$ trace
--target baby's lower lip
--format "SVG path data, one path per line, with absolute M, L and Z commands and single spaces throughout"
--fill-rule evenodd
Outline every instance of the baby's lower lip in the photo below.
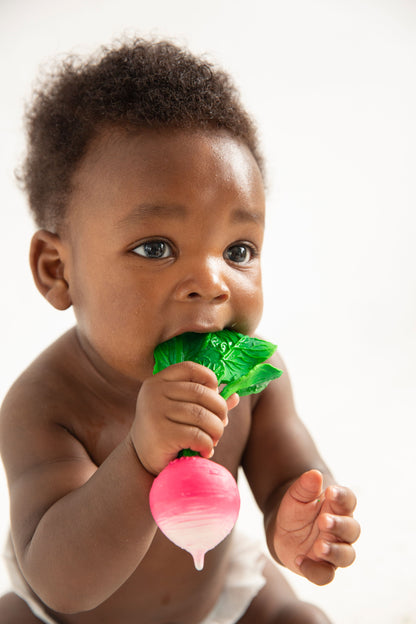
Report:
M 172 338 L 183 334 L 190 333 L 206 334 L 211 332 L 220 331 L 217 329 L 203 329 L 189 328 L 191 329 L 186 329 L 180 330 L 176 332 L 173 334 Z
M 220 331 L 224 329 L 228 329 L 231 331 L 235 331 L 228 327 L 211 326 L 189 325 L 190 326 L 185 326 L 179 329 L 172 333 L 169 333 L 168 337 L 163 341 L 165 341 L 185 333 L 198 333 L 203 334 L 212 333 Z

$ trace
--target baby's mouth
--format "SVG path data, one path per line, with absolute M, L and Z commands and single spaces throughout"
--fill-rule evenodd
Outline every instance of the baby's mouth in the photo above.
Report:
M 173 332 L 169 334 L 167 338 L 163 340 L 166 341 L 177 336 L 187 333 L 197 333 L 202 334 L 215 333 L 226 329 L 230 331 L 237 331 L 235 328 L 236 323 L 231 323 L 233 324 L 225 326 L 206 324 L 197 324 L 187 324 L 180 327 Z

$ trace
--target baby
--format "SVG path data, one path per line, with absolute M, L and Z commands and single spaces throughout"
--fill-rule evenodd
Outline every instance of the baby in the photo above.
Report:
M 272 559 L 319 585 L 331 582 L 337 568 L 351 565 L 355 556 L 352 545 L 359 535 L 359 525 L 353 517 L 355 494 L 335 482 L 295 410 L 289 378 L 279 355 L 270 361 L 285 372 L 258 396 L 221 398 L 214 372 L 194 362 L 177 363 L 152 376 L 154 350 L 159 343 L 185 332 L 211 332 L 227 328 L 253 336 L 262 314 L 261 255 L 265 214 L 264 171 L 253 122 L 245 111 L 227 74 L 171 43 L 136 40 L 123 43 L 85 62 L 69 59 L 38 91 L 28 115 L 28 155 L 21 175 L 39 229 L 33 237 L 29 256 L 37 289 L 58 311 L 73 306 L 77 324 L 39 356 L 12 386 L 1 408 L 1 451 L 10 490 L 11 534 L 9 565 L 15 591 L 0 599 L 1 624 L 59 623 L 64 624 L 231 624 L 324 623 L 330 621 L 318 608 L 298 600 Z M 249 538 L 233 533 L 207 555 L 203 571 L 196 571 L 190 555 L 171 543 L 157 528 L 149 508 L 149 492 L 156 475 L 186 447 L 226 467 L 236 477 L 241 465 L 262 513 L 271 560 Z

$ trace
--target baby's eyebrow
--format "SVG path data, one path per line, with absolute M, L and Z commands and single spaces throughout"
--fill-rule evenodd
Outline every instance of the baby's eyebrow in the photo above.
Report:
M 134 207 L 134 209 L 126 216 L 121 219 L 117 224 L 119 226 L 127 225 L 136 220 L 144 221 L 150 218 L 157 218 L 161 219 L 172 218 L 178 218 L 182 220 L 187 216 L 188 212 L 185 206 L 174 204 L 170 205 L 158 204 L 149 204 L 145 203 Z
M 117 224 L 118 227 L 128 226 L 135 221 L 145 222 L 148 219 L 174 219 L 185 220 L 189 214 L 189 210 L 186 206 L 179 204 L 153 204 L 145 203 L 137 206 L 126 216 L 121 219 Z M 238 207 L 230 212 L 230 223 L 252 223 L 263 226 L 264 224 L 264 212 L 249 208 Z
M 264 212 L 262 210 L 261 212 L 254 210 L 242 208 L 237 208 L 232 212 L 231 219 L 233 222 L 240 223 L 254 223 L 258 224 L 263 225 L 265 220 Z

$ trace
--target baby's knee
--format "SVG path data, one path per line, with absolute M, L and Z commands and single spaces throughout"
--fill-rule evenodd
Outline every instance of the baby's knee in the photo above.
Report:
M 285 606 L 282 610 L 281 609 L 272 624 L 331 624 L 331 622 L 325 614 L 319 608 L 312 604 L 300 601 L 295 601 Z

